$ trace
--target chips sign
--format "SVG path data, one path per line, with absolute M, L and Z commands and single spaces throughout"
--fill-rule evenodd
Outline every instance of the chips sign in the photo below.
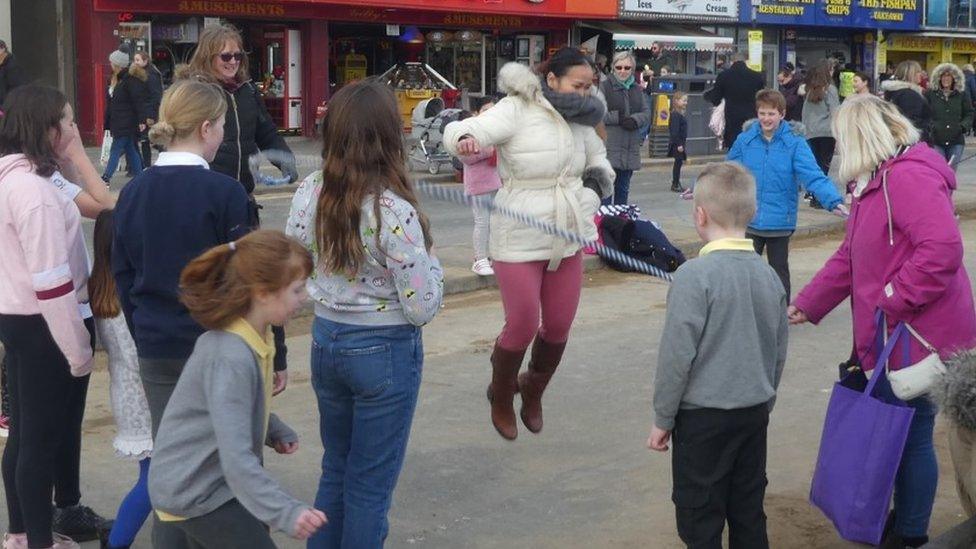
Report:
M 759 0 L 755 5 L 755 22 L 762 24 L 774 24 L 841 27 L 892 30 L 914 30 L 921 27 L 923 0 Z M 751 14 L 745 13 L 741 19 L 744 22 L 752 22 Z

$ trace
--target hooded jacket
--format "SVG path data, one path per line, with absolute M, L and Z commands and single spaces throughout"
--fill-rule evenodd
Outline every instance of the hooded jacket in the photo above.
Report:
M 599 179 L 603 197 L 612 195 L 614 175 L 603 143 L 593 127 L 567 122 L 543 96 L 540 77 L 520 63 L 507 63 L 499 72 L 499 88 L 509 94 L 491 109 L 475 117 L 447 124 L 444 134 L 444 146 L 450 154 L 457 155 L 457 143 L 464 136 L 473 136 L 481 147 L 495 146 L 497 154 L 497 168 L 503 183 L 495 198 L 495 205 L 524 214 L 534 219 L 577 233 L 593 241 L 597 236 L 593 217 L 599 206 L 599 196 L 583 186 L 583 177 Z M 492 211 L 490 223 L 490 253 L 493 259 L 507 262 L 550 261 L 549 268 L 555 270 L 562 258 L 573 256 L 580 247 Z
M 122 69 L 117 76 L 117 81 L 115 87 L 106 93 L 106 103 L 107 107 L 105 112 L 104 127 L 110 131 L 113 138 L 128 137 L 136 137 L 139 132 L 138 124 L 144 124 L 146 120 L 156 116 L 151 111 L 151 99 L 149 89 L 146 82 L 146 74 L 140 70 L 139 77 L 130 73 L 129 69 Z
M 931 124 L 931 107 L 923 95 L 923 91 L 919 86 L 892 78 L 882 82 L 881 87 L 885 100 L 890 102 L 896 106 L 902 114 L 906 116 L 921 133 L 923 141 L 927 141 Z
M 749 120 L 730 150 L 727 160 L 742 163 L 756 179 L 757 211 L 748 228 L 758 230 L 795 230 L 797 221 L 798 193 L 800 186 L 812 193 L 828 212 L 843 201 L 834 184 L 821 170 L 805 138 L 803 125 L 795 122 L 782 122 L 769 142 L 763 137 L 760 123 L 755 120 Z
M 55 343 L 66 359 L 74 375 L 84 375 L 90 372 L 92 353 L 89 333 L 83 323 L 83 317 L 91 315 L 87 304 L 88 258 L 78 210 L 73 201 L 47 179 L 36 174 L 32 164 L 24 154 L 10 154 L 0 158 L 0 258 L 0 315 L 42 315 Z
M 608 161 L 617 170 L 639 170 L 641 166 L 641 145 L 643 141 L 641 129 L 651 123 L 651 110 L 640 87 L 635 83 L 628 89 L 612 75 L 599 85 L 606 99 L 607 111 L 604 118 L 607 134 L 606 146 Z M 633 118 L 638 128 L 632 130 L 625 129 L 621 124 L 626 118 Z
M 860 195 L 853 200 L 845 238 L 840 247 L 796 298 L 794 303 L 815 325 L 846 298 L 851 297 L 855 350 L 864 370 L 875 368 L 874 315 L 878 308 L 885 312 L 889 334 L 900 320 L 907 322 L 945 358 L 957 351 L 973 347 L 976 342 L 976 315 L 969 278 L 963 263 L 963 242 L 954 214 L 951 195 L 956 186 L 955 174 L 942 157 L 927 145 L 918 143 L 902 154 L 882 163 Z M 910 338 L 910 365 L 929 354 L 919 342 Z M 904 365 L 899 353 L 889 366 L 896 370 Z
M 965 74 L 953 63 L 944 63 L 939 65 L 933 70 L 925 96 L 932 110 L 932 119 L 930 137 L 931 143 L 943 147 L 964 144 L 966 134 L 971 130 L 973 121 L 973 106 L 966 93 Z M 941 92 L 941 76 L 946 73 L 952 74 L 954 85 L 948 94 Z

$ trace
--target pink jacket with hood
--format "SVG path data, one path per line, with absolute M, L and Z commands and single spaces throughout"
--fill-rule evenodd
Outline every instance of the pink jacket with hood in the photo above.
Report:
M 479 153 L 458 157 L 464 165 L 463 182 L 465 194 L 471 196 L 484 194 L 498 190 L 502 184 L 497 168 L 497 162 L 492 162 L 495 152 L 495 147 L 483 147 Z
M 900 320 L 907 322 L 945 358 L 954 352 L 976 346 L 976 317 L 970 281 L 963 263 L 963 244 L 951 197 L 956 185 L 955 175 L 944 159 L 925 144 L 916 144 L 901 154 L 881 164 L 863 191 L 853 202 L 844 240 L 840 247 L 793 302 L 815 324 L 846 298 L 852 297 L 854 344 L 864 370 L 874 369 L 877 357 L 873 349 L 874 315 L 879 307 L 885 313 L 889 334 Z M 929 354 L 919 342 L 911 338 L 910 365 Z M 888 366 L 894 370 L 903 366 L 900 343 Z
M 32 163 L 23 154 L 10 154 L 0 158 L 0 270 L 0 315 L 42 315 L 56 344 L 67 360 L 73 375 L 82 376 L 90 372 L 92 355 L 90 337 L 82 318 L 87 301 L 88 259 L 80 222 L 80 214 L 75 204 L 45 178 L 34 173 Z

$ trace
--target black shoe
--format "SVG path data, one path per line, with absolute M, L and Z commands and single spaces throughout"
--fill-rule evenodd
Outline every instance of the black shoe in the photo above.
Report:
M 683 187 L 682 187 L 680 183 L 672 183 L 671 187 L 670 188 L 671 192 L 679 193 L 683 193 L 687 190 Z
M 811 197 L 809 202 L 809 206 L 813 209 L 824 209 L 822 205 L 815 197 Z
M 60 534 L 70 537 L 78 542 L 98 540 L 100 532 L 108 521 L 90 508 L 82 504 L 64 508 L 55 508 L 53 516 L 52 530 Z

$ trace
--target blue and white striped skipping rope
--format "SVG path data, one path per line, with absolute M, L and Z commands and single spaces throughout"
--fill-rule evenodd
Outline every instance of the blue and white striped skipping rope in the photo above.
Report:
M 546 234 L 583 247 L 592 247 L 600 256 L 607 257 L 618 263 L 622 264 L 634 271 L 653 276 L 669 282 L 673 279 L 672 275 L 659 268 L 642 261 L 637 260 L 617 250 L 595 241 L 589 241 L 579 234 L 560 228 L 553 224 L 536 218 L 522 212 L 498 205 L 491 198 L 465 195 L 463 191 L 455 186 L 448 186 L 424 181 L 414 182 L 414 187 L 421 193 L 433 199 L 470 207 L 476 200 L 479 206 Z M 280 151 L 266 151 L 249 157 L 249 166 L 256 181 L 264 185 L 275 186 L 289 182 L 288 176 L 275 178 L 259 172 L 262 156 L 273 162 L 277 160 L 291 160 L 290 156 Z M 304 160 L 314 159 L 312 166 L 318 168 L 322 161 L 319 156 L 305 155 L 296 155 L 296 163 L 299 156 Z

